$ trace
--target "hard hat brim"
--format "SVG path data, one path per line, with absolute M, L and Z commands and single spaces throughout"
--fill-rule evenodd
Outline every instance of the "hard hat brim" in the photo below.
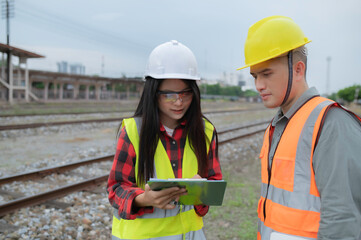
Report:
M 313 40 L 308 40 L 308 41 L 296 46 L 291 49 L 288 49 L 283 52 L 277 54 L 273 56 L 268 57 L 261 60 L 253 63 L 247 64 L 241 67 L 236 69 L 237 70 L 241 70 L 245 68 L 253 66 L 258 64 L 269 60 L 281 56 L 281 55 L 293 50 L 305 45 L 311 42 Z

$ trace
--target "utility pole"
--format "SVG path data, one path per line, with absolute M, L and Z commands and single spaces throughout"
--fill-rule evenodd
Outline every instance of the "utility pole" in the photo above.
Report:
M 328 97 L 330 94 L 330 67 L 331 57 L 329 56 L 326 58 L 327 62 L 327 70 L 326 85 L 326 96 Z
M 102 55 L 102 59 L 101 68 L 101 76 L 104 76 L 104 55 Z
M 7 45 L 11 44 L 10 43 L 10 18 L 13 18 L 14 16 L 14 0 L 3 0 L 2 3 L 2 19 L 6 18 L 6 23 L 7 41 Z M 10 83 L 10 70 L 11 58 L 11 54 L 10 49 L 7 53 L 7 82 Z M 7 92 L 8 96 L 10 93 L 9 89 Z M 10 96 L 7 97 L 10 99 Z
M 354 99 L 354 103 L 357 103 L 360 90 L 360 88 L 356 88 L 355 91 Z
M 11 44 L 10 43 L 10 18 L 13 18 L 14 16 L 14 0 L 3 0 L 2 3 L 2 19 L 5 19 L 6 17 L 6 23 L 7 41 L 7 45 Z

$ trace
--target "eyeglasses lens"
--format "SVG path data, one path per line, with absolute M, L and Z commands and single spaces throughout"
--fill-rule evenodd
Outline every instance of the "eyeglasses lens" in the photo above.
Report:
M 179 98 L 182 102 L 190 100 L 193 94 L 192 95 L 192 91 L 183 91 L 185 92 L 173 93 L 166 93 L 161 95 L 164 96 L 164 100 L 167 102 L 173 102 L 173 103 L 177 101 L 178 99 Z

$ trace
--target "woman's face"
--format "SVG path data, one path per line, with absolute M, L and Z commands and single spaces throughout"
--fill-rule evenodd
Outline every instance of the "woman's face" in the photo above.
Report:
M 157 92 L 158 98 L 158 103 L 160 118 L 161 123 L 169 128 L 173 129 L 179 124 L 179 120 L 183 118 L 189 107 L 192 101 L 193 96 L 193 92 L 191 88 L 187 85 L 187 80 L 175 79 L 166 79 L 162 81 Z

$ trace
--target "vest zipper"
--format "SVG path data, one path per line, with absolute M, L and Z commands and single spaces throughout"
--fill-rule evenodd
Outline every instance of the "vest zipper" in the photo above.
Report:
M 315 95 L 309 99 L 304 103 L 289 117 L 285 126 L 283 130 L 274 152 L 274 155 L 273 155 L 270 168 L 266 168 L 268 169 L 268 181 L 267 190 L 266 194 L 263 208 L 264 220 L 266 219 L 266 203 L 268 195 L 269 187 L 271 178 L 271 174 L 273 163 L 273 159 L 276 154 L 277 149 L 280 141 L 285 130 L 288 124 L 291 119 L 298 111 L 300 109 L 304 106 L 307 102 L 316 97 L 319 97 L 319 95 Z M 269 143 L 267 159 L 269 162 L 269 154 L 271 147 L 273 134 L 273 130 L 271 135 L 269 132 Z M 270 129 L 271 131 L 273 119 L 271 122 Z
M 264 204 L 263 208 L 264 220 L 265 222 L 266 216 L 266 202 L 267 200 L 269 187 L 270 183 L 271 175 L 271 171 L 273 164 L 273 159 L 272 157 L 271 166 L 269 167 L 267 167 L 268 173 L 268 181 L 267 190 L 264 203 L 262 204 Z M 270 133 L 269 136 L 269 145 L 268 150 L 267 159 L 269 162 L 268 155 L 269 157 L 270 147 L 272 142 L 273 130 L 272 132 L 272 136 Z M 269 165 L 268 161 L 267 164 L 268 165 Z

